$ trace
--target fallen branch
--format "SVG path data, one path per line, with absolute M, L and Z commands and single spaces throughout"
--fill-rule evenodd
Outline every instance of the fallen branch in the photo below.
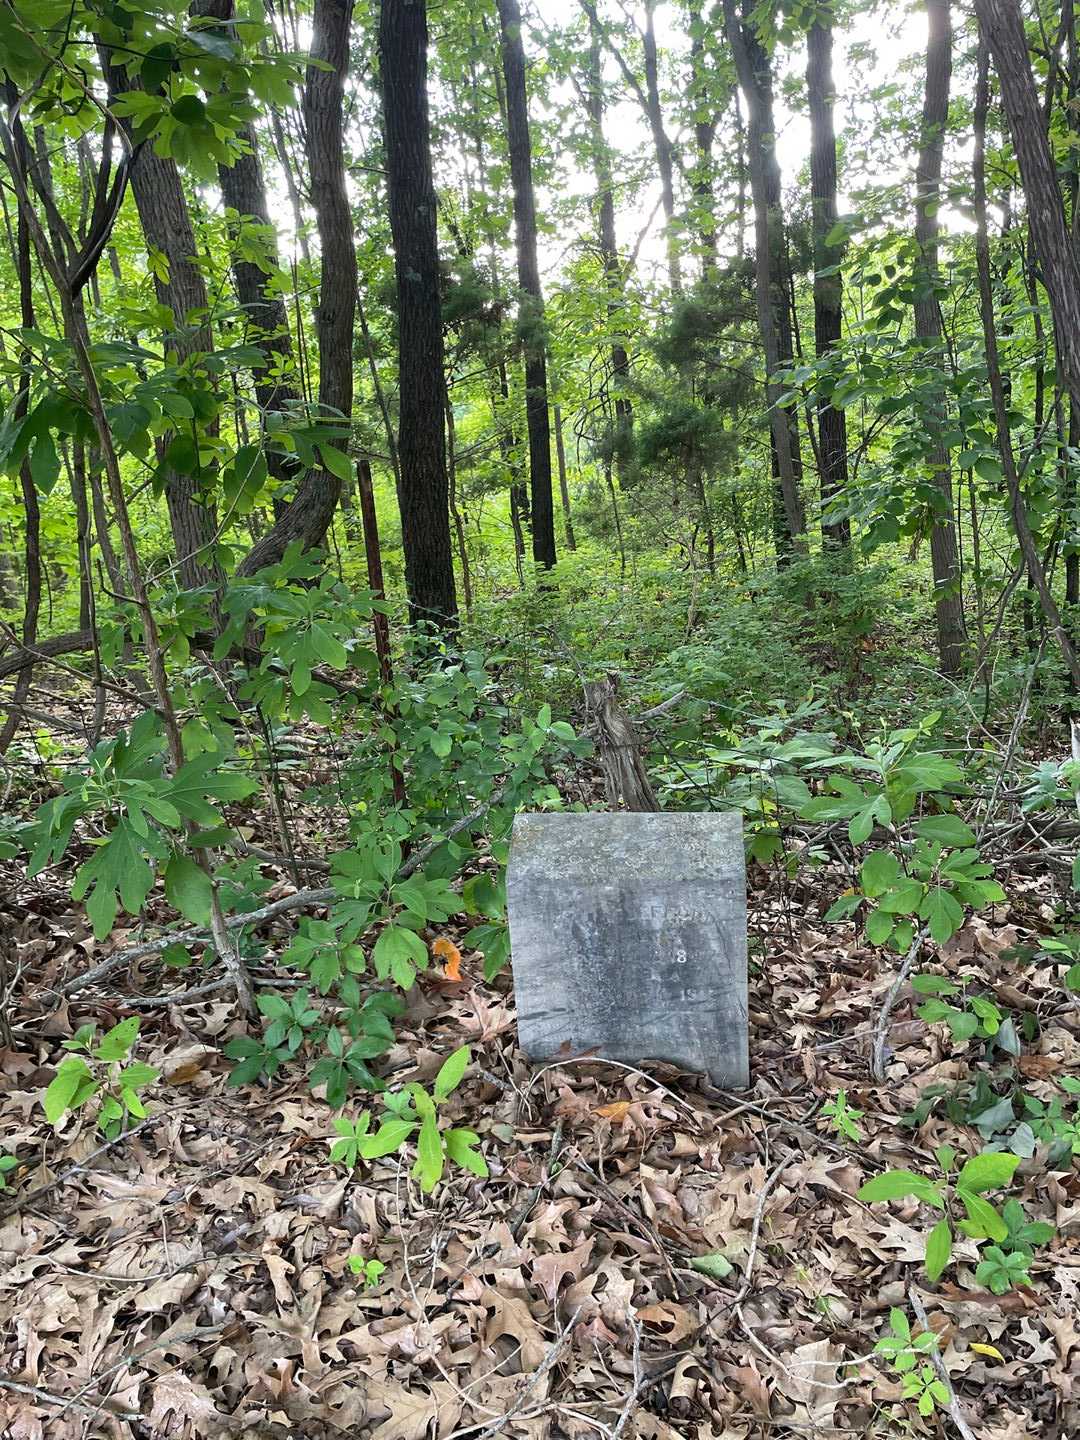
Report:
M 160 953 L 174 945 L 208 944 L 212 939 L 209 929 L 193 927 L 187 930 L 171 932 L 159 938 L 118 951 L 96 966 L 65 984 L 59 992 L 64 995 L 75 994 L 89 987 L 118 969 L 139 959 Z M 304 888 L 252 911 L 225 917 L 224 930 L 230 932 L 266 922 L 291 911 L 325 905 L 339 897 L 334 887 Z M 398 870 L 396 880 L 404 880 L 414 873 L 442 846 L 483 817 L 503 797 L 504 786 L 496 790 L 488 800 L 451 826 L 445 834 L 434 838 L 408 858 Z
M 0 1387 L 33 1398 L 39 1402 L 65 1408 L 73 1408 L 96 1419 L 108 1418 L 122 1420 L 126 1422 L 136 1422 L 143 1418 L 139 1412 L 111 1408 L 105 1399 L 92 1403 L 61 1395 L 17 1382 L 0 1375 Z
M 949 1395 L 948 1412 L 958 1432 L 964 1440 L 978 1440 L 964 1416 L 943 1359 L 936 1349 L 930 1354 L 932 1364 Z M 917 1319 L 923 1329 L 929 1332 L 931 1328 L 925 1308 L 919 1295 L 913 1287 L 908 1291 L 909 1299 Z

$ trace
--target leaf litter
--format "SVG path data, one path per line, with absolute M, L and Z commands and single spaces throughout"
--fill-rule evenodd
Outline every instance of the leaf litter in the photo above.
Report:
M 1036 1153 L 1017 1172 L 1027 1217 L 1056 1225 L 1054 1241 L 1036 1252 L 1030 1282 L 998 1296 L 975 1283 L 976 1246 L 958 1237 L 952 1266 L 935 1286 L 921 1272 L 928 1218 L 913 1200 L 869 1207 L 856 1197 L 861 1184 L 887 1167 L 933 1173 L 936 1146 L 978 1151 L 979 1134 L 934 1112 L 920 1131 L 900 1123 L 930 1085 L 958 1085 L 974 1070 L 975 1050 L 915 1018 L 910 986 L 893 1012 L 885 1086 L 868 1079 L 872 1026 L 899 963 L 859 943 L 850 928 L 823 929 L 813 888 L 752 886 L 751 1089 L 732 1096 L 661 1063 L 636 1070 L 585 1057 L 533 1072 L 516 1046 L 511 981 L 479 982 L 479 961 L 448 933 L 432 947 L 444 964 L 414 988 L 389 1064 L 395 1079 L 430 1080 L 447 1054 L 469 1043 L 474 1063 L 451 1103 L 454 1123 L 478 1131 L 491 1175 L 485 1181 L 456 1169 L 426 1198 L 395 1157 L 347 1173 L 329 1161 L 333 1112 L 286 1071 L 267 1088 L 227 1089 L 222 1044 L 242 1027 L 220 993 L 143 1010 L 141 1056 L 162 1070 L 146 1120 L 109 1147 L 78 1115 L 54 1134 L 39 1103 L 61 1055 L 59 1041 L 88 1019 L 112 1025 L 139 1006 L 87 991 L 50 1011 L 45 1000 L 98 951 L 63 891 L 25 886 L 2 917 L 21 980 L 11 1048 L 0 1053 L 3 1148 L 21 1161 L 0 1201 L 0 1434 L 13 1440 L 211 1440 L 215 1437 L 393 1440 L 489 1440 L 496 1435 L 731 1440 L 754 1436 L 943 1434 L 954 1422 L 901 1405 L 899 1380 L 871 1356 L 893 1306 L 906 1307 L 911 1286 L 926 1307 L 965 1422 L 980 1440 L 1066 1437 L 1080 1432 L 1080 1176 L 1046 1171 Z M 1080 1023 L 1047 979 L 1009 959 L 1035 919 L 1000 908 L 996 921 L 972 920 L 936 960 L 943 971 L 960 963 L 1004 1003 L 1039 1016 L 1039 1040 L 1018 1065 L 1029 1093 L 1052 1100 L 1057 1076 L 1079 1069 Z M 842 1090 L 861 1114 L 857 1141 L 830 1128 L 821 1108 Z M 372 1289 L 349 1268 L 352 1255 L 386 1266 Z

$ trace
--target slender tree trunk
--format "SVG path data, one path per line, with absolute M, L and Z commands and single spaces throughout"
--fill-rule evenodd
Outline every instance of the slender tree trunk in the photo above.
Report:
M 670 284 L 674 295 L 682 295 L 682 283 L 678 237 L 675 232 L 674 148 L 663 122 L 663 115 L 659 89 L 658 56 L 654 22 L 656 0 L 645 0 L 645 25 L 642 36 L 647 114 L 653 137 L 661 183 L 662 201 L 666 224 L 666 235 Z
M 1059 644 L 1074 690 L 1080 690 L 1080 661 L 1049 584 L 1030 524 L 1013 450 L 1006 396 L 1000 366 L 994 316 L 988 232 L 985 178 L 985 136 L 989 94 L 988 60 L 986 34 L 980 36 L 974 131 L 975 137 L 973 198 L 976 217 L 976 251 L 981 313 L 988 376 L 995 417 L 997 442 L 1011 507 L 1014 530 L 1023 556 L 1030 588 L 1038 594 L 1044 615 Z
M 811 128 L 810 172 L 813 214 L 815 351 L 820 360 L 829 354 L 841 340 L 843 285 L 839 269 L 844 247 L 828 243 L 828 235 L 837 223 L 837 160 L 833 113 L 834 95 L 832 66 L 833 36 L 831 11 L 823 10 L 809 29 L 807 39 L 807 87 Z M 822 397 L 817 405 L 819 483 L 823 509 L 844 491 L 848 479 L 846 413 Z M 823 543 L 835 546 L 850 545 L 850 523 L 846 519 L 822 524 Z
M 343 135 L 344 80 L 348 67 L 352 0 L 315 0 L 310 63 L 307 68 L 302 104 L 306 130 L 312 207 L 315 213 L 321 252 L 320 289 L 315 321 L 319 358 L 318 408 L 326 419 L 350 421 L 353 398 L 352 344 L 357 300 L 357 278 L 352 219 L 345 182 Z M 247 575 L 280 561 L 289 545 L 297 541 L 303 548 L 319 547 L 327 534 L 339 500 L 342 481 L 319 465 L 305 474 L 290 505 L 244 559 L 238 572 Z
M 42 588 L 42 572 L 40 538 L 40 510 L 36 488 L 28 456 L 20 464 L 19 477 L 24 509 L 24 606 L 22 628 L 23 647 L 36 647 Z M 19 290 L 21 326 L 26 330 L 33 330 L 36 322 L 33 292 L 30 231 L 21 204 L 17 213 L 14 260 Z M 22 711 L 32 684 L 33 670 L 28 666 L 18 672 L 10 707 L 0 730 L 0 756 L 6 752 L 19 727 Z M 21 355 L 21 367 L 13 409 L 15 421 L 22 421 L 29 409 L 33 356 L 27 351 Z M 20 124 L 15 133 L 12 163 L 18 166 L 24 184 L 30 161 L 25 134 Z M 18 96 L 13 85 L 8 85 L 6 98 L 11 106 Z
M 611 364 L 615 429 L 612 450 L 617 460 L 627 447 L 633 420 L 632 404 L 627 391 L 630 367 L 627 350 L 619 329 L 619 317 L 624 307 L 623 281 L 617 246 L 613 180 L 610 157 L 603 129 L 604 107 L 599 33 L 592 21 L 587 82 L 583 89 L 592 131 L 590 147 L 597 190 L 598 241 L 607 292 L 606 316 L 611 338 Z
M 569 551 L 574 552 L 577 547 L 573 526 L 567 474 L 567 470 L 561 406 L 556 402 L 553 409 L 560 497 L 564 520 L 566 544 Z
M 710 94 L 705 59 L 705 38 L 707 27 L 699 5 L 693 4 L 688 13 L 689 28 L 691 39 L 691 97 L 694 113 L 694 129 L 696 153 L 692 185 L 696 205 L 702 263 L 702 277 L 707 282 L 716 282 L 719 262 L 716 217 L 717 210 L 713 182 L 713 150 L 720 108 Z
M 173 329 L 166 346 L 179 360 L 213 349 L 213 337 L 208 317 L 209 303 L 188 206 L 175 160 L 158 155 L 151 144 L 140 147 L 131 171 L 130 183 L 146 242 L 165 257 L 166 270 L 155 269 L 154 282 L 158 302 L 173 313 Z M 204 492 L 198 475 L 169 470 L 166 475 L 165 491 L 181 586 L 192 589 L 208 585 L 220 589 L 224 576 L 213 549 L 219 535 L 212 498 Z M 118 96 L 138 88 L 127 71 L 106 56 L 110 92 Z M 130 138 L 130 122 L 125 122 Z
M 503 68 L 506 88 L 508 134 L 519 283 L 522 295 L 519 319 L 525 358 L 526 411 L 529 439 L 533 554 L 535 562 L 547 570 L 554 566 L 556 558 L 543 299 L 538 262 L 536 216 L 521 15 L 517 0 L 497 0 L 501 31 Z
M 411 621 L 446 629 L 456 625 L 457 607 L 453 567 L 444 422 L 444 362 L 437 235 L 437 206 L 431 166 L 427 86 L 427 21 L 425 0 L 382 0 L 379 39 L 389 207 L 395 254 L 399 349 L 399 492 L 406 581 Z
M 917 161 L 915 240 L 919 256 L 915 281 L 914 323 L 916 336 L 936 350 L 943 338 L 937 288 L 939 284 L 938 251 L 940 190 L 945 131 L 947 123 L 952 65 L 952 32 L 950 0 L 926 0 L 928 27 L 925 88 L 920 149 Z M 935 587 L 939 661 L 943 674 L 955 674 L 960 668 L 963 656 L 964 626 L 949 450 L 936 439 L 929 456 L 939 497 L 931 535 L 931 559 Z M 940 434 L 947 423 L 943 388 L 931 403 L 931 425 Z
M 801 467 L 796 413 L 780 407 L 778 402 L 783 392 L 775 376 L 792 358 L 792 340 L 788 302 L 787 262 L 783 230 L 781 180 L 775 149 L 771 67 L 767 53 L 748 21 L 739 15 L 735 0 L 723 0 L 727 32 L 748 112 L 747 161 L 755 218 L 756 302 L 766 376 L 766 394 L 769 406 L 773 458 L 777 475 L 778 490 L 777 519 L 778 559 L 794 550 L 806 551 L 805 522 L 800 485 Z

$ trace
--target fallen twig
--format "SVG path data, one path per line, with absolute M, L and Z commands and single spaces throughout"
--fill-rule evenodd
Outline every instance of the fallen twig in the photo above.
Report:
M 61 1395 L 14 1381 L 0 1375 L 0 1387 L 32 1398 L 43 1403 L 65 1408 L 73 1408 L 83 1413 L 98 1419 L 104 1417 L 131 1422 L 139 1421 L 142 1417 L 138 1412 L 113 1409 L 105 1399 L 92 1403 Z
M 949 1394 L 948 1412 L 958 1432 L 964 1440 L 978 1440 L 964 1416 L 943 1359 L 936 1349 L 930 1353 L 931 1363 Z M 912 1308 L 920 1325 L 927 1331 L 931 1330 L 926 1310 L 921 1299 L 913 1286 L 908 1293 Z

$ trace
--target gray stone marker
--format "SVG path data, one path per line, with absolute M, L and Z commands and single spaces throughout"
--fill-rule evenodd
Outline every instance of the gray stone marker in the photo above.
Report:
M 624 1061 L 666 1060 L 710 1075 L 717 1084 L 738 1087 L 749 1084 L 747 990 L 745 869 L 740 813 L 613 813 L 521 814 L 515 819 L 507 878 L 508 907 L 520 1040 L 528 1056 L 541 1062 L 586 1052 Z

